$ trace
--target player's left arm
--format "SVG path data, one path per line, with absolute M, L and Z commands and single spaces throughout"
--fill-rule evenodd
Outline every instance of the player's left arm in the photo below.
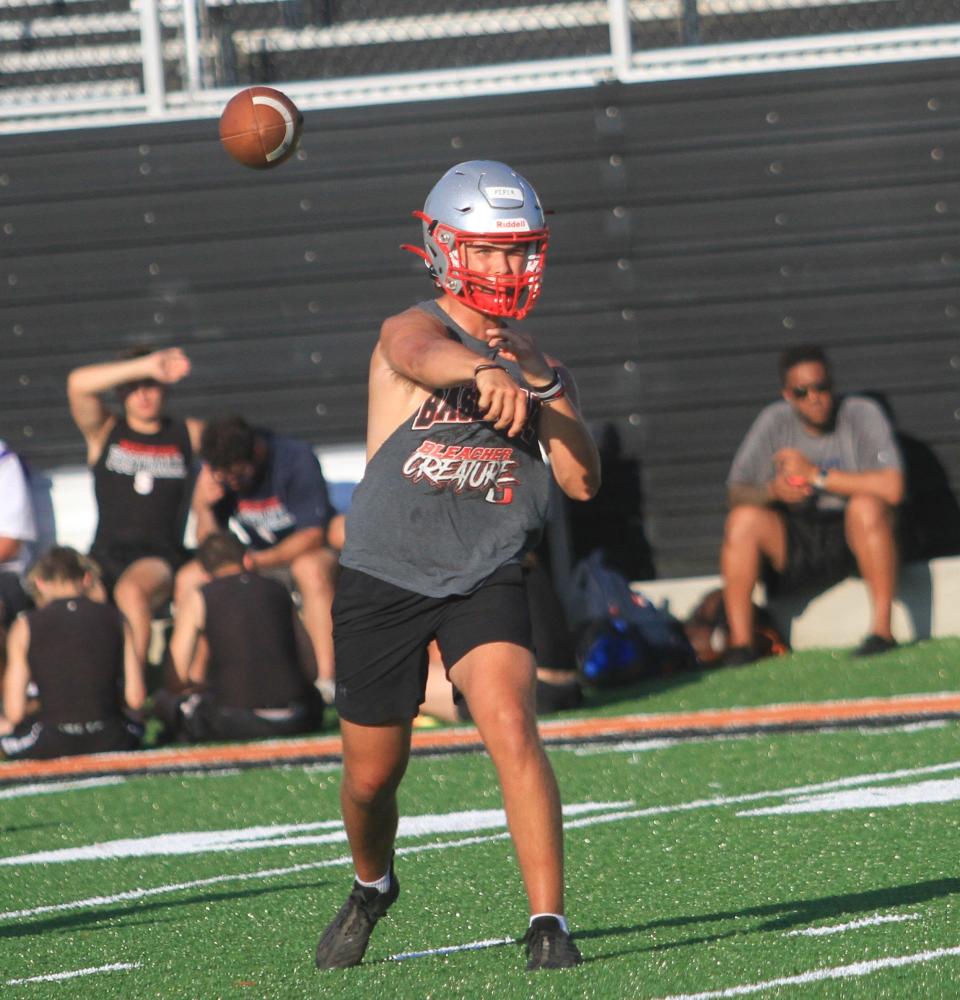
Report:
M 563 382 L 564 395 L 560 398 L 541 404 L 538 425 L 539 439 L 548 457 L 556 481 L 566 495 L 575 500 L 589 500 L 595 496 L 601 486 L 601 467 L 599 454 L 592 436 L 583 421 L 579 408 L 579 398 L 576 384 L 568 369 L 555 361 L 552 366 Z
M 594 441 L 581 416 L 577 388 L 571 373 L 556 359 L 546 357 L 537 347 L 529 333 L 504 326 L 490 332 L 490 345 L 497 347 L 499 355 L 517 364 L 527 385 L 535 391 L 549 387 L 558 377 L 563 384 L 563 395 L 541 404 L 538 427 L 540 441 L 549 459 L 553 474 L 562 491 L 573 500 L 588 500 L 595 496 L 601 484 L 600 457 Z
M 30 679 L 30 673 L 27 653 L 30 639 L 30 629 L 25 617 L 21 615 L 12 623 L 7 636 L 7 665 L 3 685 L 3 702 L 4 714 L 11 724 L 16 725 L 24 719 L 26 712 L 27 690 Z

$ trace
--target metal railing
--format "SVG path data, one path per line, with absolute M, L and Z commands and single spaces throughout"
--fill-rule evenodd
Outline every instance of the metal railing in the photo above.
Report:
M 586 86 L 613 79 L 628 82 L 960 55 L 960 32 L 954 0 L 589 0 L 531 3 L 502 0 L 407 0 L 402 6 L 382 0 L 0 0 L 0 132 L 170 118 L 205 117 L 216 113 L 232 91 L 260 82 L 282 87 L 306 109 Z

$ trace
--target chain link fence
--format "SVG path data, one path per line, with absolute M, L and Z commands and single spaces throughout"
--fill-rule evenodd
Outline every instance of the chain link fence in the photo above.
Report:
M 593 0 L 522 3 L 515 0 L 406 0 L 402 4 L 373 0 L 0 0 L 0 127 L 11 119 L 80 112 L 90 114 L 204 112 L 204 100 L 220 100 L 217 91 L 258 83 L 294 85 L 302 90 L 353 81 L 355 104 L 395 99 L 419 80 L 417 94 L 485 76 L 502 91 L 516 75 L 516 89 L 530 89 L 530 79 L 566 80 L 568 85 L 630 75 L 648 54 L 741 43 L 765 44 L 785 40 L 931 27 L 934 37 L 960 38 L 957 0 Z

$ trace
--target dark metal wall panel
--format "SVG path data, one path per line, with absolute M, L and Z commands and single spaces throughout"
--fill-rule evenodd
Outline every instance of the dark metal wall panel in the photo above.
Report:
M 776 356 L 787 345 L 812 340 L 831 349 L 841 389 L 883 393 L 903 430 L 929 443 L 955 492 L 960 486 L 960 213 L 960 64 L 945 61 L 632 86 L 310 113 L 300 156 L 277 170 L 258 174 L 232 164 L 218 146 L 215 121 L 0 137 L 0 433 L 39 467 L 82 462 L 83 448 L 65 407 L 64 382 L 70 367 L 107 358 L 130 342 L 185 346 L 195 371 L 172 395 L 173 408 L 202 416 L 236 411 L 322 445 L 362 440 L 367 360 L 383 316 L 431 293 L 419 262 L 398 247 L 419 237 L 411 215 L 439 173 L 460 159 L 504 158 L 531 178 L 554 213 L 546 293 L 528 325 L 546 349 L 570 363 L 577 373 L 585 410 L 600 431 L 614 429 L 640 480 L 628 503 L 652 550 L 652 563 L 636 569 L 667 575 L 714 572 L 723 519 L 723 481 L 735 447 L 760 406 L 776 396 Z M 610 519 L 610 497 L 597 508 Z

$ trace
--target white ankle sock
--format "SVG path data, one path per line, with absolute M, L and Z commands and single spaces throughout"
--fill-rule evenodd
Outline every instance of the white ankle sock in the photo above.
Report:
M 552 913 L 535 913 L 530 918 L 531 926 L 534 920 L 540 917 L 553 917 L 558 921 L 563 932 L 569 935 L 569 929 L 564 915 Z
M 370 882 L 366 882 L 361 879 L 355 874 L 356 882 L 363 887 L 376 889 L 380 893 L 385 893 L 390 890 L 391 882 L 391 875 L 389 869 L 388 872 L 376 881 Z

